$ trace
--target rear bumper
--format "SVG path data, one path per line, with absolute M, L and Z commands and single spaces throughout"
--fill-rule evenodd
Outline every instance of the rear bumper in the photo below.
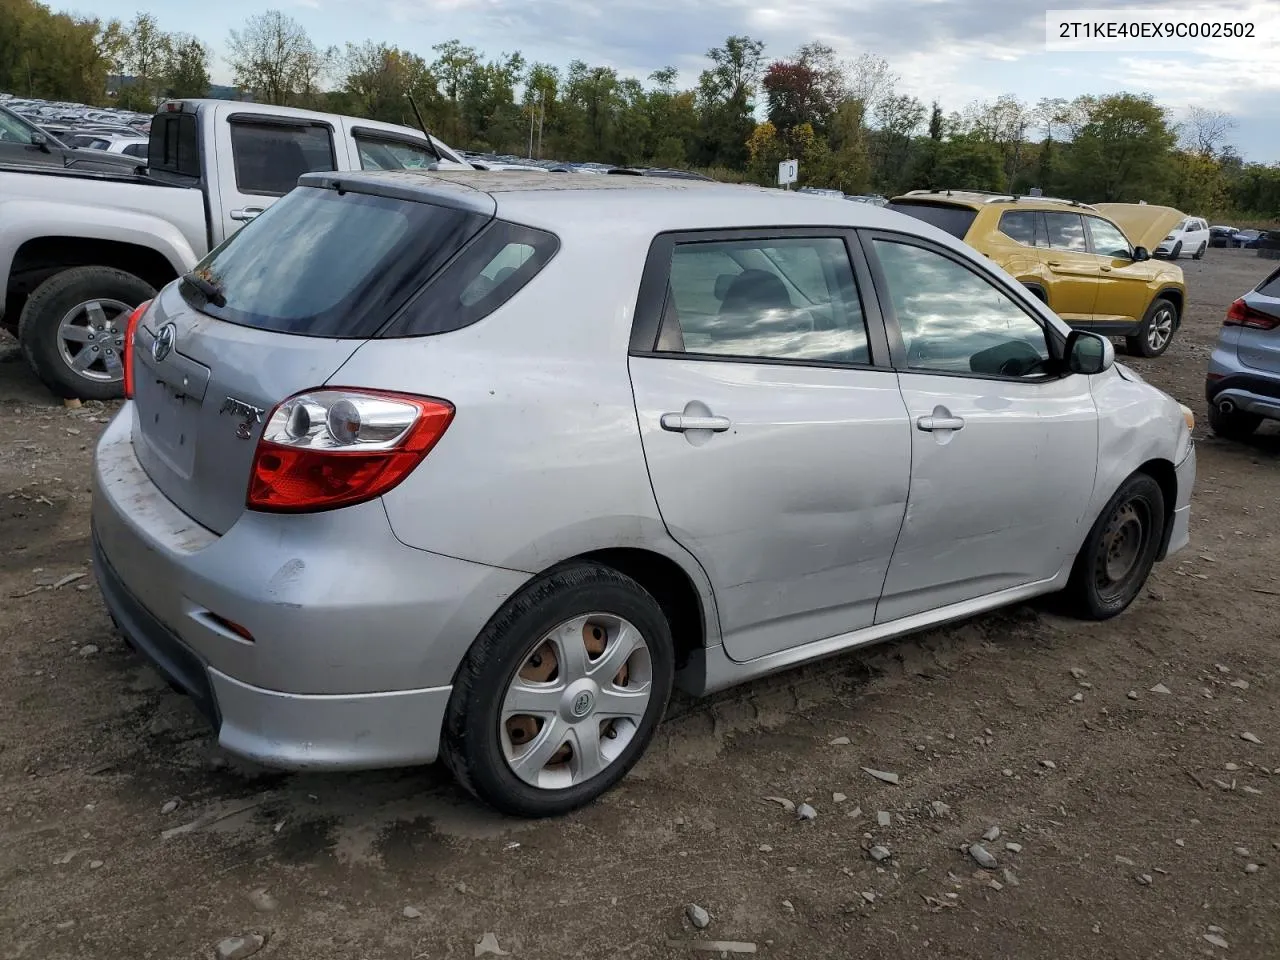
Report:
M 1216 374 L 1215 379 L 1206 379 L 1205 396 L 1208 403 L 1216 406 L 1229 399 L 1236 409 L 1244 413 L 1251 413 L 1270 419 L 1280 419 L 1280 377 L 1268 377 L 1255 374 L 1225 372 L 1229 369 L 1223 361 L 1222 351 L 1215 351 L 1210 367 L 1210 372 Z
M 394 538 L 379 501 L 325 514 L 289 517 L 247 513 L 222 537 L 196 525 L 154 486 L 134 457 L 130 435 L 132 412 L 128 403 L 100 440 L 95 461 L 93 532 L 96 573 L 107 607 L 132 644 L 202 708 L 226 749 L 267 765 L 288 768 L 357 769 L 433 762 L 457 664 L 486 621 L 527 576 L 408 548 Z M 217 618 L 245 627 L 251 641 L 226 628 Z

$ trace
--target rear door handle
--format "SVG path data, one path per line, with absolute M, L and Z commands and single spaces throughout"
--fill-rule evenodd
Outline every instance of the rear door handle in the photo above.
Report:
M 954 416 L 923 416 L 918 418 L 917 425 L 920 430 L 929 432 L 943 430 L 959 430 L 963 428 L 965 422 L 963 418 Z
M 1047 266 L 1052 267 L 1059 267 L 1062 265 L 1060 261 L 1046 261 Z
M 256 207 L 246 207 L 246 208 L 230 210 L 229 217 L 234 221 L 245 222 L 251 221 L 264 212 L 264 208 Z
M 709 430 L 715 432 L 724 432 L 730 428 L 731 422 L 728 418 L 717 416 L 692 416 L 675 413 L 664 413 L 660 419 L 661 427 L 665 430 L 676 432 L 682 432 L 692 430 Z
M 1100 271 L 1107 272 L 1112 272 L 1112 267 L 1108 265 L 1104 265 L 1100 267 Z

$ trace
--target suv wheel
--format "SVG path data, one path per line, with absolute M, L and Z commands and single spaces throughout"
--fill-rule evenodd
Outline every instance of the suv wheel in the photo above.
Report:
M 1169 299 L 1157 298 L 1148 309 L 1136 334 L 1126 337 L 1126 349 L 1129 354 L 1151 358 L 1158 357 L 1166 351 L 1178 326 L 1178 314 L 1176 306 Z
M 1175 244 L 1170 254 L 1170 259 L 1175 260 L 1180 258 L 1182 247 L 1182 242 L 1178 240 Z
M 1201 260 L 1206 252 L 1207 244 L 1202 242 L 1202 243 L 1197 251 L 1193 256 L 1193 260 Z
M 1251 436 L 1261 424 L 1263 418 L 1259 415 L 1236 411 L 1225 413 L 1216 406 L 1210 404 L 1208 417 L 1211 428 L 1216 435 L 1227 440 L 1244 440 Z
M 659 604 L 635 581 L 605 566 L 582 564 L 553 570 L 509 601 L 474 642 L 457 674 L 445 722 L 441 755 L 461 784 L 477 797 L 509 816 L 538 817 L 562 815 L 597 798 L 618 782 L 642 755 L 665 711 L 674 679 L 674 652 L 669 626 Z
M 1113 618 L 1128 607 L 1146 581 L 1163 538 L 1165 519 L 1164 499 L 1160 487 L 1152 477 L 1144 473 L 1135 473 L 1127 479 L 1099 515 L 1076 559 L 1066 593 L 1070 611 L 1081 618 L 1099 620 Z
M 19 322 L 19 339 L 24 355 L 41 380 L 61 398 L 108 400 L 123 396 L 123 342 L 128 315 L 139 304 L 155 295 L 154 288 L 134 275 L 110 267 L 88 266 L 68 269 L 55 274 L 38 286 L 28 299 Z

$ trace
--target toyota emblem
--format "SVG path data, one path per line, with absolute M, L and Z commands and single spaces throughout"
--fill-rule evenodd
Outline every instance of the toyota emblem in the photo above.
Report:
M 156 362 L 161 362 L 171 353 L 174 347 L 176 338 L 176 329 L 173 323 L 165 323 L 158 331 L 151 345 L 151 351 L 153 358 Z

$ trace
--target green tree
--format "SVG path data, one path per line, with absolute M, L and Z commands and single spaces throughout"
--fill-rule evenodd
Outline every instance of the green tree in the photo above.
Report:
M 744 35 L 735 35 L 727 38 L 723 46 L 710 49 L 707 53 L 712 65 L 700 75 L 697 94 L 700 119 L 700 146 L 698 159 L 704 164 L 743 168 L 748 160 L 746 142 L 755 128 L 754 114 L 755 98 L 763 67 L 764 43 Z
M 202 98 L 208 95 L 211 83 L 209 74 L 210 52 L 206 46 L 193 35 L 170 35 L 162 83 L 163 96 L 171 98 Z
M 1064 177 L 1072 195 L 1083 200 L 1101 202 L 1152 200 L 1163 194 L 1169 171 L 1169 160 L 1176 138 L 1167 121 L 1166 113 L 1150 96 L 1122 93 L 1103 97 L 1082 97 L 1073 102 L 1075 131 L 1065 166 Z
M 305 105 L 318 99 L 320 82 L 329 71 L 338 56 L 335 48 L 321 49 L 316 46 L 302 24 L 276 9 L 248 18 L 242 30 L 231 30 L 228 41 L 228 58 L 237 86 L 252 91 L 261 102 L 282 105 Z

